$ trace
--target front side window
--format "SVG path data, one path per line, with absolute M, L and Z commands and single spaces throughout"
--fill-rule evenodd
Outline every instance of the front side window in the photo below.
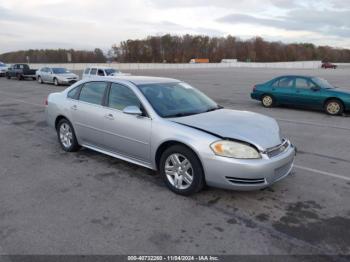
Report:
M 85 83 L 85 84 L 81 90 L 79 98 L 80 101 L 82 101 L 94 104 L 100 105 L 102 104 L 102 100 L 104 95 L 107 84 L 106 82 L 87 82 L 89 83 Z
M 222 108 L 217 105 L 214 101 L 196 89 L 185 83 L 158 83 L 156 84 L 146 84 L 138 86 L 141 91 L 157 113 L 162 117 L 179 117 L 189 115 L 198 114 L 215 110 Z
M 113 83 L 111 86 L 109 94 L 108 102 L 108 106 L 115 109 L 122 110 L 126 107 L 129 106 L 135 106 L 140 107 L 140 101 L 131 89 L 125 86 L 119 84 Z
M 98 76 L 104 76 L 104 70 L 100 69 L 98 69 L 98 74 L 97 72 Z
M 84 74 L 88 74 L 90 70 L 90 68 L 86 68 L 84 72 Z
M 310 89 L 316 86 L 313 83 L 307 79 L 303 78 L 296 78 L 296 82 L 295 84 L 296 88 L 305 89 Z
M 117 71 L 114 69 L 105 69 L 106 75 L 109 76 L 115 73 L 119 73 L 119 71 Z
M 96 75 L 97 70 L 98 69 L 94 68 L 92 70 L 91 68 L 90 75 Z

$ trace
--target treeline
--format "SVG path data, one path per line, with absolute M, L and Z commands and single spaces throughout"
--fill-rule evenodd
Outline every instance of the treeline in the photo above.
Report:
M 0 55 L 0 61 L 7 63 L 20 63 L 24 62 L 37 63 L 66 63 L 70 62 L 77 63 L 102 63 L 106 62 L 106 58 L 101 49 L 97 48 L 93 51 L 78 50 L 68 49 L 53 49 L 27 50 L 12 52 L 5 53 Z
M 238 59 L 239 61 L 266 62 L 289 61 L 318 60 L 336 62 L 350 62 L 350 50 L 334 48 L 327 46 L 316 46 L 310 43 L 292 44 L 285 44 L 281 42 L 269 42 L 260 37 L 253 38 L 248 40 L 242 40 L 236 37 L 231 36 L 223 37 L 211 37 L 199 35 L 189 35 L 179 36 L 167 34 L 162 36 L 150 36 L 144 39 L 122 41 L 119 45 L 112 46 L 112 52 L 116 60 L 120 62 L 149 62 L 188 63 L 191 58 L 209 58 L 210 62 L 219 62 L 223 59 Z

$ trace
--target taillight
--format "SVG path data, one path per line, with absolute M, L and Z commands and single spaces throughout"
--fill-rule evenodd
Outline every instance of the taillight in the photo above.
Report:
M 48 107 L 48 99 L 46 98 L 44 103 L 46 107 L 47 105 Z

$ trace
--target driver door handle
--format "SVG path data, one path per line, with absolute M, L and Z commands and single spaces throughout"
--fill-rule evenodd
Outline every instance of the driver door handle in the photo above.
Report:
M 77 105 L 74 105 L 72 106 L 71 107 L 72 110 L 77 110 Z
M 113 120 L 114 120 L 114 118 L 113 114 L 107 114 L 104 116 L 106 119 Z

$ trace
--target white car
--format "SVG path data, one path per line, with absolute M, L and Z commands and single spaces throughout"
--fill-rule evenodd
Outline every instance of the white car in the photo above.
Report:
M 107 67 L 89 67 L 85 69 L 83 73 L 82 79 L 89 79 L 93 78 L 97 76 L 101 77 L 106 76 L 120 76 L 131 75 L 123 73 L 120 71 L 113 68 Z
M 70 85 L 78 81 L 79 80 L 79 76 L 71 72 L 65 68 L 59 68 L 43 67 L 36 71 L 36 78 L 39 83 L 52 83 L 57 86 L 60 85 Z
M 0 63 L 0 76 L 5 76 L 7 71 L 8 71 L 8 68 L 9 66 L 1 62 Z

